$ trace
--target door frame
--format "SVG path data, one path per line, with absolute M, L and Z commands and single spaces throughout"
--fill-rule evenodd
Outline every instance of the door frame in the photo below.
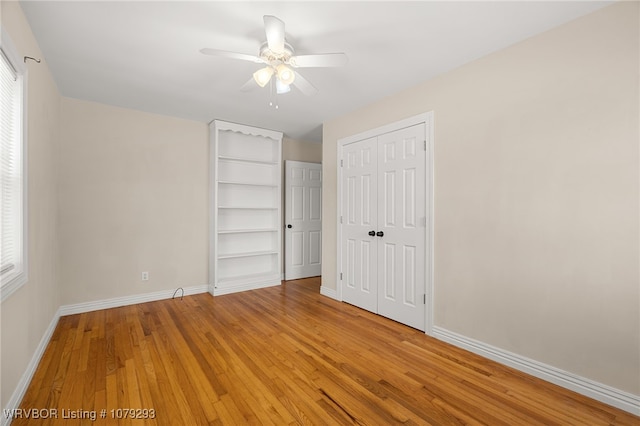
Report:
M 425 165 L 429 169 L 425 175 L 425 188 L 429 192 L 425 198 L 427 218 L 427 223 L 425 227 L 425 248 L 427 253 L 424 260 L 425 268 L 425 333 L 431 336 L 433 333 L 434 319 L 434 243 L 433 239 L 434 233 L 434 149 L 433 110 L 360 133 L 346 137 L 338 139 L 337 174 L 337 201 L 336 220 L 337 228 L 336 251 L 336 266 L 337 300 L 342 301 L 343 282 L 341 277 L 342 271 L 342 226 L 341 219 L 343 215 L 342 194 L 342 175 L 343 153 L 344 147 L 349 144 L 416 125 L 425 124 L 425 133 L 424 138 L 426 145 L 425 154 L 426 158 Z

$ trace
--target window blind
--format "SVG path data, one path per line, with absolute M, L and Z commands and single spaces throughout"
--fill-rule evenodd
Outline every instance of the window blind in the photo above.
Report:
M 19 267 L 21 260 L 21 249 L 22 171 L 22 151 L 20 134 L 21 130 L 21 86 L 18 76 L 3 52 L 0 56 L 0 146 L 1 155 L 0 164 L 1 185 L 0 204 L 1 219 L 0 234 L 0 277 Z

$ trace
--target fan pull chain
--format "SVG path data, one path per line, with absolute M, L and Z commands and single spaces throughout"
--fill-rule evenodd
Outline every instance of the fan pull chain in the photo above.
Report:
M 279 110 L 279 106 L 277 102 L 277 94 L 274 94 L 274 87 L 273 80 L 272 78 L 269 82 L 270 88 L 270 97 L 269 106 L 274 108 Z

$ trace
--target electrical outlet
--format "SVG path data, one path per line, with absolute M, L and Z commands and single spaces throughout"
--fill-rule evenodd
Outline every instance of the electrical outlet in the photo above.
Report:
M 148 281 L 149 279 L 149 272 L 142 272 L 142 278 L 141 276 L 142 281 Z

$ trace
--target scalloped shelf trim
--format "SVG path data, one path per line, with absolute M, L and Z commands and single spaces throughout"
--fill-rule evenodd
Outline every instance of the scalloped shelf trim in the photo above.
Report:
M 281 141 L 284 133 L 273 130 L 259 128 L 240 124 L 227 122 L 218 120 L 214 120 L 214 123 L 217 130 L 222 130 L 235 132 L 250 136 L 265 137 L 277 141 Z

